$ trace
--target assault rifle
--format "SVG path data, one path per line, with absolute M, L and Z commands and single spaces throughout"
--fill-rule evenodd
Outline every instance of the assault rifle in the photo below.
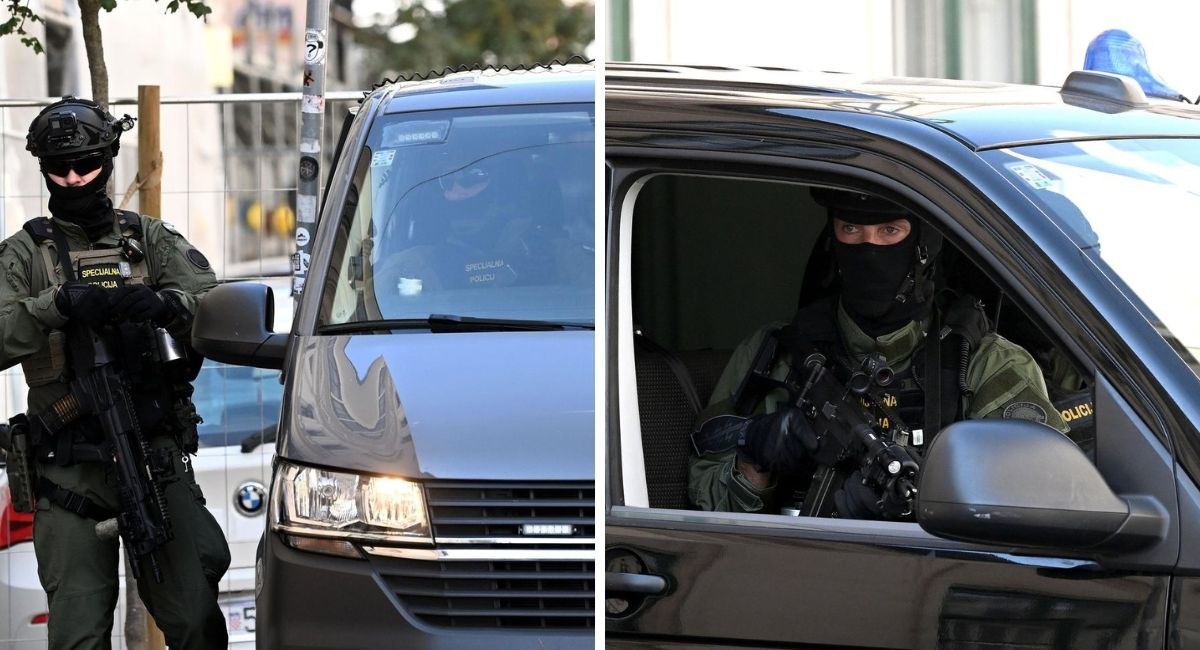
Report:
M 844 383 L 837 378 L 823 354 L 813 352 L 802 363 L 803 381 L 798 388 L 792 387 L 795 403 L 809 419 L 818 438 L 817 460 L 819 464 L 804 498 L 800 514 L 811 516 L 829 516 L 834 511 L 833 494 L 854 471 L 860 472 L 864 483 L 880 496 L 878 503 L 882 516 L 888 520 L 911 516 L 917 491 L 916 484 L 920 469 L 918 461 L 895 438 L 907 439 L 909 433 L 900 420 L 876 396 L 876 390 L 891 383 L 894 374 L 881 355 L 869 355 L 858 369 L 854 369 Z M 892 435 L 886 436 L 877 432 L 878 417 L 877 413 L 885 413 L 890 420 Z
M 81 324 L 70 324 L 67 339 L 74 375 L 69 384 L 69 393 L 52 405 L 39 419 L 43 435 L 53 435 L 85 415 L 95 415 L 103 434 L 99 447 L 102 457 L 112 461 L 116 474 L 120 510 L 114 519 L 99 522 L 95 528 L 100 537 L 111 535 L 114 527 L 123 540 L 134 578 L 140 577 L 139 559 L 148 558 L 155 581 L 161 583 L 162 577 L 155 551 L 172 539 L 173 534 L 164 491 L 165 484 L 175 480 L 172 460 L 167 453 L 152 450 L 140 423 L 126 366 L 132 358 L 158 357 L 150 360 L 156 364 L 164 357 L 178 352 L 178 348 L 164 350 L 162 345 L 176 343 L 164 331 L 131 325 L 151 339 L 145 347 L 153 352 L 140 354 L 121 344 L 129 342 L 117 325 L 102 325 L 98 331 Z

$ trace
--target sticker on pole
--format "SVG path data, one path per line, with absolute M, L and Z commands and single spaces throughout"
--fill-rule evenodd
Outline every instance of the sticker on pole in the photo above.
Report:
M 318 114 L 322 114 L 324 111 L 325 98 L 320 95 L 303 95 L 301 103 L 301 110 L 303 113 Z
M 302 195 L 297 195 L 297 220 L 301 223 L 315 223 L 317 219 L 317 200 L 316 196 Z
M 310 235 L 307 228 L 300 227 L 296 229 L 295 239 L 298 246 L 302 247 L 307 246 L 310 240 Z
M 326 39 L 326 31 L 321 29 L 307 29 L 305 35 L 305 50 L 304 54 L 306 64 L 315 65 L 324 63 L 326 58 L 326 51 L 325 47 Z
M 300 180 L 305 181 L 311 181 L 317 179 L 319 168 L 318 162 L 314 157 L 308 156 L 302 156 L 300 162 L 298 171 Z
M 307 275 L 311 258 L 310 254 L 300 251 L 298 251 L 291 256 L 293 275 Z

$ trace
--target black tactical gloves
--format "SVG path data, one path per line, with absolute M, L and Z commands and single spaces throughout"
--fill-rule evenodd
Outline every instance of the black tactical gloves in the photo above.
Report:
M 817 449 L 818 440 L 807 419 L 799 408 L 789 406 L 770 414 L 755 416 L 747 420 L 738 443 L 739 453 L 761 469 L 768 469 L 787 474 L 795 473 L 801 466 Z
M 736 448 L 739 455 L 753 463 L 761 470 L 773 470 L 785 473 L 795 473 L 817 448 L 818 440 L 809 423 L 800 410 L 794 407 L 785 407 L 777 412 L 748 418 L 730 415 L 717 416 L 707 420 L 691 435 L 696 454 L 721 453 Z
M 839 517 L 858 519 L 912 520 L 913 512 L 913 502 L 916 492 L 913 482 L 916 473 L 904 473 L 892 478 L 880 478 L 879 465 L 872 465 L 853 472 L 834 495 L 834 500 Z M 917 463 L 902 447 L 892 447 L 893 453 L 887 458 L 916 469 Z M 877 475 L 871 480 L 863 478 L 872 471 Z
M 162 298 L 152 289 L 148 286 L 143 284 L 130 284 L 111 290 L 109 298 L 113 317 L 117 320 L 138 322 L 149 321 L 161 325 L 170 318 L 170 310 Z
M 103 323 L 108 319 L 110 311 L 108 295 L 105 290 L 98 286 L 75 280 L 66 283 L 61 286 L 55 297 L 55 306 L 62 315 L 69 320 L 76 320 L 91 326 Z
M 879 519 L 883 515 L 880 496 L 869 486 L 864 483 L 863 475 L 858 471 L 854 471 L 844 482 L 841 489 L 834 494 L 834 500 L 839 517 L 851 519 Z

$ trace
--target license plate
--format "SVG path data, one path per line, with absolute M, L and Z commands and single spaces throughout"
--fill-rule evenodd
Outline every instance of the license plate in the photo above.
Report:
M 225 615 L 228 630 L 231 635 L 242 633 L 254 633 L 256 624 L 256 609 L 254 597 L 233 599 L 219 603 Z

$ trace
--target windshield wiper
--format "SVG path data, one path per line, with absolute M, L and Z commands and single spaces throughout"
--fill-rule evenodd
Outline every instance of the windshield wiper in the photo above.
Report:
M 557 321 L 487 318 L 442 314 L 431 314 L 427 321 L 432 332 L 470 332 L 493 331 L 545 331 L 575 329 L 589 330 L 594 329 L 594 325 Z
M 428 322 L 424 319 L 385 319 L 382 320 L 356 321 L 323 325 L 318 328 L 318 334 L 380 333 L 386 333 L 399 329 L 426 328 Z
M 265 443 L 274 443 L 276 439 L 278 424 L 275 423 L 265 426 L 261 431 L 254 432 L 246 436 L 240 443 L 241 453 L 250 453 L 260 446 Z
M 502 319 L 443 314 L 431 314 L 427 319 L 391 319 L 342 323 L 321 326 L 317 331 L 321 334 L 377 333 L 384 333 L 400 329 L 428 328 L 432 333 L 457 332 L 513 331 L 548 331 L 573 329 L 582 330 L 594 330 L 593 324 L 558 321 L 519 319 Z

